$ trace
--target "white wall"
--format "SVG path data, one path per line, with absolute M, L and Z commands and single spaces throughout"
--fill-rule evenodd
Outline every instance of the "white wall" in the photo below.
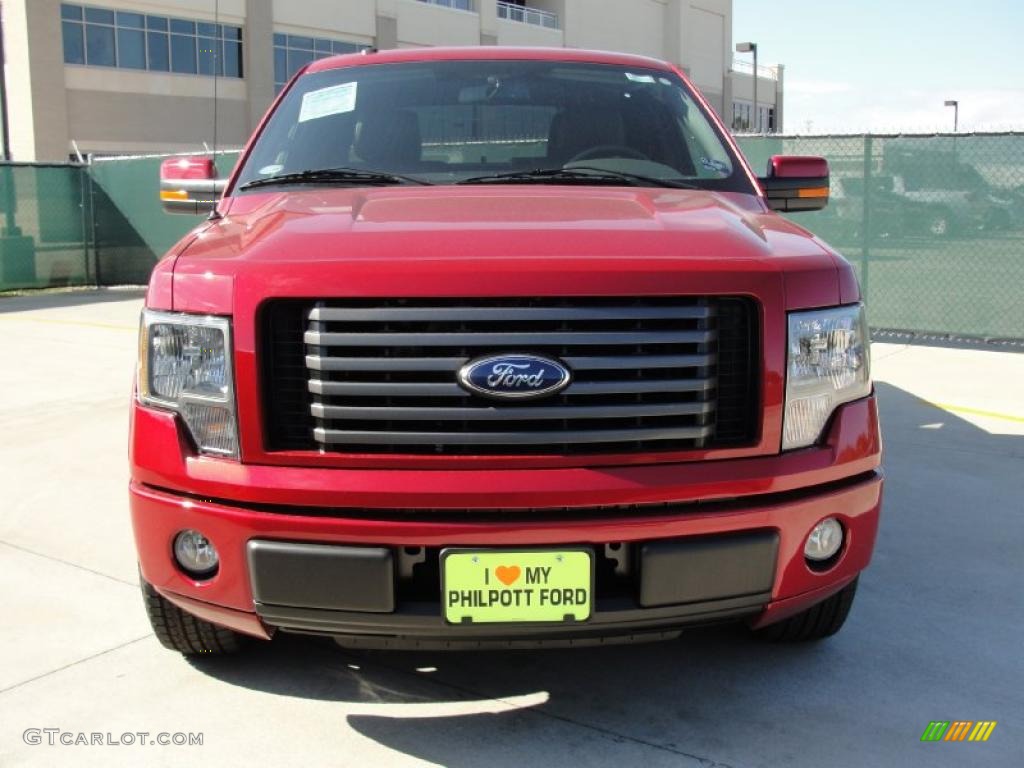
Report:
M 596 3 L 592 0 L 565 0 L 566 12 L 562 22 L 565 28 L 565 45 L 570 47 L 629 52 L 659 58 L 664 58 L 664 38 L 665 0 L 637 0 Z
M 36 119 L 31 88 L 30 50 L 28 46 L 26 8 L 24 0 L 7 1 L 3 10 L 6 61 L 4 62 L 8 112 L 10 123 L 8 128 L 10 145 L 7 149 L 14 160 L 27 160 L 36 158 L 35 123 Z
M 301 29 L 307 30 L 311 36 L 337 37 L 338 32 L 349 36 L 357 35 L 371 40 L 376 33 L 376 5 L 374 0 L 273 0 L 273 15 L 275 27 L 290 27 L 294 31 Z
M 744 72 L 732 72 L 733 98 L 737 100 L 752 101 L 753 97 L 753 76 Z M 776 81 L 765 77 L 758 77 L 758 101 L 762 104 L 768 103 L 774 105 L 776 101 Z
M 481 20 L 477 13 L 458 10 L 410 0 L 398 0 L 398 36 L 399 44 L 418 46 L 463 46 L 480 44 Z
M 528 46 L 561 47 L 565 44 L 563 30 L 546 28 L 534 25 L 499 19 L 497 23 L 497 41 L 499 45 L 508 46 Z
M 690 77 L 700 88 L 709 88 L 720 93 L 722 89 L 723 77 L 723 52 L 728 44 L 724 16 L 718 13 L 700 8 L 691 7 L 685 18 L 685 35 L 684 52 Z

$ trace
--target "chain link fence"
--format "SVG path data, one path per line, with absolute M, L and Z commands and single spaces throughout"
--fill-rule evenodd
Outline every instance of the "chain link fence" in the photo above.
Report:
M 764 169 L 771 154 L 823 155 L 831 162 L 831 202 L 823 212 L 796 214 L 793 220 L 828 241 L 855 265 L 868 303 L 872 327 L 944 336 L 1024 339 L 1024 133 L 909 136 L 739 136 L 740 146 L 758 172 Z M 160 157 L 102 158 L 89 165 L 0 165 L 0 200 L 3 228 L 0 232 L 0 290 L 70 285 L 145 283 L 156 259 L 198 222 L 196 217 L 165 215 L 157 198 Z M 225 175 L 237 159 L 237 151 L 219 154 L 218 165 Z
M 0 170 L 0 289 L 46 287 L 96 284 L 97 278 L 89 249 L 92 219 L 83 167 L 74 165 L 2 164 Z
M 1024 134 L 906 135 L 790 137 L 740 136 L 740 146 L 758 172 L 773 154 L 822 155 L 830 161 L 831 201 L 823 212 L 796 214 L 793 219 L 837 248 L 856 268 L 868 303 L 871 326 L 945 336 L 1024 339 Z

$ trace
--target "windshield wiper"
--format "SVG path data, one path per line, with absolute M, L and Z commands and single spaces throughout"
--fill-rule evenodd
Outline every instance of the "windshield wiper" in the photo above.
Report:
M 242 185 L 239 189 L 243 190 L 265 186 L 316 183 L 350 183 L 374 185 L 395 185 L 402 184 L 433 185 L 430 181 L 388 172 L 356 169 L 352 168 L 327 168 L 282 174 L 254 180 Z
M 633 185 L 647 185 L 663 187 L 687 189 L 700 189 L 697 185 L 682 181 L 664 179 L 628 172 L 588 166 L 575 166 L 570 168 L 537 169 L 525 171 L 519 171 L 472 177 L 456 183 L 461 184 L 512 183 L 588 183 L 621 184 L 626 181 Z

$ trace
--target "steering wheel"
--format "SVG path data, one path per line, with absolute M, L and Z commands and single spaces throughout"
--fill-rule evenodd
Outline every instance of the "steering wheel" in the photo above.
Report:
M 575 155 L 566 162 L 566 165 L 587 160 L 602 158 L 625 158 L 650 161 L 650 157 L 637 149 L 624 145 L 607 144 L 591 147 Z

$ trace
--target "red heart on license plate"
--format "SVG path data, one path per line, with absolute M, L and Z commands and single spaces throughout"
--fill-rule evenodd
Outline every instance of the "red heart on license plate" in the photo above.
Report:
M 519 579 L 521 574 L 521 570 L 519 566 L 514 565 L 512 566 L 499 566 L 495 568 L 495 574 L 498 579 L 507 586 L 509 586 Z

